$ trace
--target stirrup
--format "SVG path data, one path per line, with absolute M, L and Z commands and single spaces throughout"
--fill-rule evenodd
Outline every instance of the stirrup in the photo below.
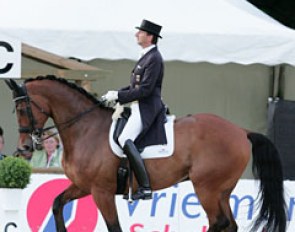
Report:
M 136 193 L 132 195 L 132 200 L 147 200 L 152 199 L 152 190 L 149 188 L 147 188 L 139 187 Z

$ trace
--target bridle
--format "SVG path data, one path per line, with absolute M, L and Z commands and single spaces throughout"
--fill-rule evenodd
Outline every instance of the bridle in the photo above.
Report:
M 19 86 L 22 90 L 21 96 L 18 96 L 13 99 L 16 105 L 24 101 L 26 105 L 25 108 L 26 114 L 28 118 L 29 122 L 29 126 L 19 126 L 18 133 L 24 133 L 29 134 L 32 139 L 33 143 L 33 149 L 37 149 L 41 147 L 43 141 L 58 134 L 59 132 L 53 133 L 45 137 L 42 136 L 44 132 L 57 127 L 59 131 L 63 130 L 71 126 L 85 115 L 91 112 L 96 108 L 104 104 L 102 101 L 98 101 L 98 103 L 88 109 L 84 111 L 64 122 L 58 123 L 55 122 L 55 125 L 44 128 L 42 127 L 37 127 L 38 123 L 33 114 L 32 107 L 36 107 L 38 110 L 40 112 L 48 117 L 51 117 L 51 114 L 46 111 L 33 100 L 28 94 L 25 85 Z M 16 152 L 22 153 L 26 151 L 18 148 Z
M 24 133 L 29 134 L 32 139 L 33 143 L 33 149 L 41 147 L 42 141 L 47 138 L 42 138 L 42 134 L 46 131 L 51 129 L 55 127 L 56 126 L 51 126 L 44 129 L 43 127 L 41 128 L 35 126 L 38 124 L 37 121 L 34 116 L 32 110 L 32 106 L 36 107 L 40 112 L 44 114 L 48 117 L 51 115 L 47 112 L 34 101 L 31 99 L 27 93 L 27 90 L 24 84 L 21 86 L 22 90 L 22 95 L 16 97 L 12 100 L 14 101 L 16 106 L 22 102 L 26 102 L 25 111 L 29 121 L 29 125 L 27 126 L 19 126 L 18 130 L 20 134 L 21 133 Z M 19 148 L 16 151 L 21 153 L 25 151 Z M 53 136 L 55 135 L 50 135 Z

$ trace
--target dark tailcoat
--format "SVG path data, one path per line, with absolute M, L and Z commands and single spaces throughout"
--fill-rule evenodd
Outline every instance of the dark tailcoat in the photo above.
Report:
M 138 101 L 139 103 L 140 112 L 143 125 L 143 132 L 136 138 L 135 143 L 139 149 L 148 145 L 167 144 L 167 141 L 164 128 L 165 118 L 165 107 L 161 98 L 161 92 L 164 69 L 163 59 L 156 46 L 139 59 L 132 71 L 130 85 L 119 90 L 118 95 L 118 99 L 119 103 L 123 104 L 134 101 Z

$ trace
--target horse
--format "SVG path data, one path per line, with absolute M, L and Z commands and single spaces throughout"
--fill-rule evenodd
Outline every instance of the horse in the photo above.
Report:
M 256 231 L 260 227 L 269 232 L 286 232 L 286 210 L 284 194 L 283 173 L 280 157 L 275 145 L 264 135 L 244 129 L 221 117 L 213 114 L 202 113 L 175 118 L 174 126 L 174 137 L 175 141 L 173 155 L 165 158 L 145 159 L 145 164 L 149 174 L 152 190 L 159 190 L 184 181 L 191 181 L 195 192 L 208 218 L 208 232 L 236 232 L 238 228 L 229 203 L 230 196 L 247 165 L 252 155 L 252 170 L 255 178 L 260 181 L 258 200 L 261 204 L 258 216 L 253 223 L 252 229 Z M 71 185 L 56 197 L 52 207 L 57 232 L 67 231 L 62 214 L 64 205 L 70 201 L 84 197 L 91 194 L 104 219 L 109 232 L 122 232 L 118 217 L 115 201 L 117 190 L 117 171 L 120 166 L 120 158 L 113 153 L 109 144 L 109 131 L 112 121 L 113 110 L 106 107 L 96 98 L 82 88 L 64 79 L 49 75 L 26 80 L 21 84 L 17 84 L 13 79 L 5 80 L 12 92 L 19 127 L 18 150 L 29 153 L 33 151 L 34 143 L 46 128 L 44 128 L 48 118 L 52 119 L 59 133 L 64 147 L 63 162 L 64 173 L 71 181 Z M 123 194 L 128 194 L 129 181 L 123 190 Z M 134 193 L 138 186 L 135 180 L 132 185 Z

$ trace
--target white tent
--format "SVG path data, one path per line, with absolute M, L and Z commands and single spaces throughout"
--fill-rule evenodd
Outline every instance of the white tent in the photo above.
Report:
M 137 27 L 144 18 L 161 24 L 163 28 L 161 32 L 163 39 L 159 41 L 159 46 L 165 61 L 186 61 L 184 62 L 165 62 L 165 87 L 163 91 L 164 100 L 177 116 L 193 112 L 211 112 L 222 116 L 244 127 L 256 131 L 267 132 L 267 101 L 270 95 L 276 97 L 279 93 L 284 99 L 295 100 L 295 31 L 282 25 L 259 10 L 245 0 L 151 0 L 147 1 L 137 0 L 1 0 L 0 29 L 0 41 L 7 35 L 27 44 L 64 57 L 74 57 L 86 60 L 88 65 L 112 71 L 107 78 L 101 78 L 95 73 L 87 72 L 88 77 L 93 77 L 92 88 L 99 95 L 108 90 L 126 85 L 134 61 L 122 61 L 117 59 L 137 60 L 140 49 L 136 44 L 134 35 Z M 43 54 L 39 60 L 40 50 L 32 49 L 30 55 L 23 51 L 22 78 L 50 74 L 81 78 L 86 77 L 84 68 L 74 69 L 60 65 L 69 62 L 60 62 L 60 56 L 53 57 L 56 63 Z M 0 81 L 1 114 L 0 125 L 16 125 L 11 116 L 10 94 L 4 82 Z M 8 141 L 16 141 L 16 134 L 13 130 Z M 0 70 L 3 65 L 0 46 Z M 56 65 L 57 69 L 45 64 L 51 64 Z M 5 145 L 14 148 L 15 144 Z
M 180 1 L 172 0 L 152 0 L 148 1 L 136 0 L 68 0 L 2 0 L 1 5 L 0 24 L 0 35 L 5 34 L 18 38 L 23 42 L 65 57 L 74 57 L 86 60 L 97 58 L 110 59 L 137 59 L 139 47 L 135 45 L 135 26 L 138 26 L 143 18 L 153 21 L 163 25 L 162 33 L 163 39 L 159 44 L 165 60 L 177 60 L 191 62 L 200 62 L 205 61 L 218 64 L 232 62 L 244 64 L 260 63 L 270 65 L 285 63 L 295 65 L 295 31 L 280 24 L 244 0 L 186 0 Z

